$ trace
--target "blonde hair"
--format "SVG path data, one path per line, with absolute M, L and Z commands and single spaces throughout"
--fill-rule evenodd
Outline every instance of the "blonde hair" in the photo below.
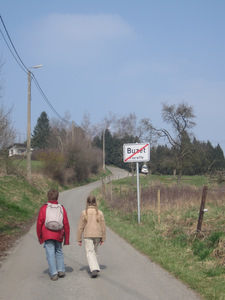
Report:
M 88 210 L 88 209 L 90 206 L 94 206 L 96 211 L 96 221 L 99 222 L 99 211 L 98 211 L 96 198 L 92 195 L 89 195 L 87 199 L 86 206 L 86 214 L 85 218 L 87 222 Z

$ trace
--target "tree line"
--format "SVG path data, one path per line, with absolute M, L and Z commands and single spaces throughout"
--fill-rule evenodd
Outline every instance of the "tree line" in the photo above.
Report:
M 167 124 L 167 128 L 157 128 L 151 123 L 150 119 L 142 119 L 136 127 L 136 118 L 134 114 L 130 114 L 127 118 L 120 119 L 110 118 L 104 121 L 108 127 L 116 125 L 117 130 L 112 134 L 107 128 L 105 131 L 105 138 L 106 164 L 114 164 L 122 168 L 130 170 L 135 167 L 128 163 L 124 163 L 122 159 L 123 144 L 131 143 L 150 142 L 150 152 L 151 158 L 147 164 L 151 173 L 156 174 L 172 174 L 177 175 L 179 183 L 182 175 L 200 175 L 205 174 L 213 176 L 218 173 L 221 181 L 224 181 L 224 177 L 225 161 L 224 154 L 219 144 L 214 148 L 210 142 L 198 141 L 194 136 L 192 130 L 195 125 L 195 121 L 194 108 L 183 102 L 176 105 L 169 105 L 165 103 L 162 104 L 162 115 L 163 121 Z M 93 141 L 94 145 L 100 148 L 102 147 L 103 135 L 97 135 Z M 165 145 L 161 143 L 162 138 L 166 141 Z
M 210 142 L 198 141 L 194 136 L 191 130 L 195 125 L 194 121 L 195 117 L 193 108 L 187 104 L 182 102 L 176 105 L 168 105 L 164 103 L 162 106 L 162 116 L 163 120 L 168 126 L 165 128 L 157 128 L 151 123 L 150 119 L 143 119 L 138 122 L 135 114 L 131 114 L 121 117 L 111 114 L 103 119 L 101 123 L 90 126 L 88 114 L 84 116 L 81 127 L 76 125 L 67 118 L 67 122 L 63 122 L 56 119 L 49 120 L 47 113 L 43 111 L 38 119 L 31 138 L 32 154 L 32 159 L 42 161 L 44 165 L 44 171 L 46 175 L 50 176 L 62 184 L 80 182 L 101 171 L 103 163 L 102 159 L 103 143 L 103 136 L 105 143 L 105 163 L 111 166 L 111 164 L 130 171 L 135 167 L 134 164 L 123 162 L 123 144 L 135 143 L 150 142 L 150 152 L 151 158 L 148 164 L 149 169 L 152 174 L 176 174 L 179 182 L 182 175 L 191 175 L 214 174 L 217 172 L 224 172 L 225 166 L 225 161 L 223 152 L 219 144 L 214 148 Z M 0 110 L 0 128 L 1 146 L 0 165 L 1 169 L 5 163 L 7 173 L 15 169 L 10 162 L 7 151 L 7 147 L 14 142 L 16 134 L 11 125 L 10 114 L 12 110 L 6 110 L 3 104 Z M 166 139 L 166 143 L 162 144 L 161 139 Z
M 189 151 L 179 164 L 177 162 L 179 158 L 179 150 L 176 146 L 160 145 L 150 145 L 150 161 L 146 163 L 149 169 L 152 174 L 175 175 L 180 170 L 177 168 L 182 168 L 182 174 L 188 175 L 192 175 L 213 174 L 218 171 L 221 171 L 225 169 L 225 161 L 223 152 L 219 144 L 214 148 L 210 142 L 203 142 L 199 141 L 194 138 L 191 142 L 190 138 L 185 147 Z M 115 135 L 112 135 L 108 128 L 105 132 L 105 141 L 106 163 L 108 165 L 112 164 L 130 171 L 134 166 L 130 163 L 123 163 L 123 145 L 131 143 L 139 143 L 142 141 L 137 137 L 132 136 L 126 134 L 123 138 L 119 138 Z M 93 144 L 102 149 L 103 135 L 94 137 Z

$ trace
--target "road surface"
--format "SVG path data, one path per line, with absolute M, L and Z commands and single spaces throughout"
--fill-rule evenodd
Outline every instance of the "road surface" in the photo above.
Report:
M 51 299 L 58 300 L 91 300 L 115 300 L 119 299 L 128 300 L 193 300 L 200 299 L 184 285 L 154 263 L 134 249 L 121 238 L 107 228 L 106 242 L 99 249 L 99 255 L 98 255 L 101 271 L 96 279 L 90 278 L 90 276 L 85 254 L 85 248 L 78 246 L 75 240 L 78 221 L 81 212 L 85 207 L 86 199 L 93 189 L 100 186 L 101 182 L 96 182 L 91 184 L 64 192 L 60 194 L 59 202 L 63 204 L 67 211 L 71 229 L 71 236 L 70 245 L 63 247 L 65 266 L 66 264 L 66 278 L 60 278 L 56 281 L 51 281 L 48 272 L 48 267 L 43 246 L 38 243 L 36 232 L 35 224 L 27 234 L 18 241 L 16 245 L 10 252 L 6 260 L 2 262 L 2 266 L 0 269 L 0 299 L 5 300 L 46 300 Z M 112 167 L 115 178 L 123 177 L 128 174 Z

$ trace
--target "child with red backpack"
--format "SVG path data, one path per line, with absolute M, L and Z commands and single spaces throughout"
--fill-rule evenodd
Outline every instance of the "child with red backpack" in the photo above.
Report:
M 65 268 L 63 255 L 62 248 L 62 243 L 64 238 L 64 245 L 69 245 L 70 228 L 66 210 L 63 206 L 58 203 L 59 192 L 55 189 L 48 190 L 48 203 L 42 206 L 39 212 L 36 228 L 38 239 L 41 245 L 43 242 L 49 267 L 49 272 L 52 280 L 56 280 L 60 277 L 65 277 Z

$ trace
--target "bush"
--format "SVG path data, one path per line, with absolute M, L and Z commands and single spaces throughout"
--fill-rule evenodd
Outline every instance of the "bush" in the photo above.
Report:
M 64 157 L 60 151 L 56 150 L 38 150 L 40 151 L 36 151 L 34 155 L 35 159 L 39 160 L 44 162 L 44 174 L 55 180 L 60 184 L 64 184 L 65 180 L 64 175 L 64 169 L 65 161 Z

